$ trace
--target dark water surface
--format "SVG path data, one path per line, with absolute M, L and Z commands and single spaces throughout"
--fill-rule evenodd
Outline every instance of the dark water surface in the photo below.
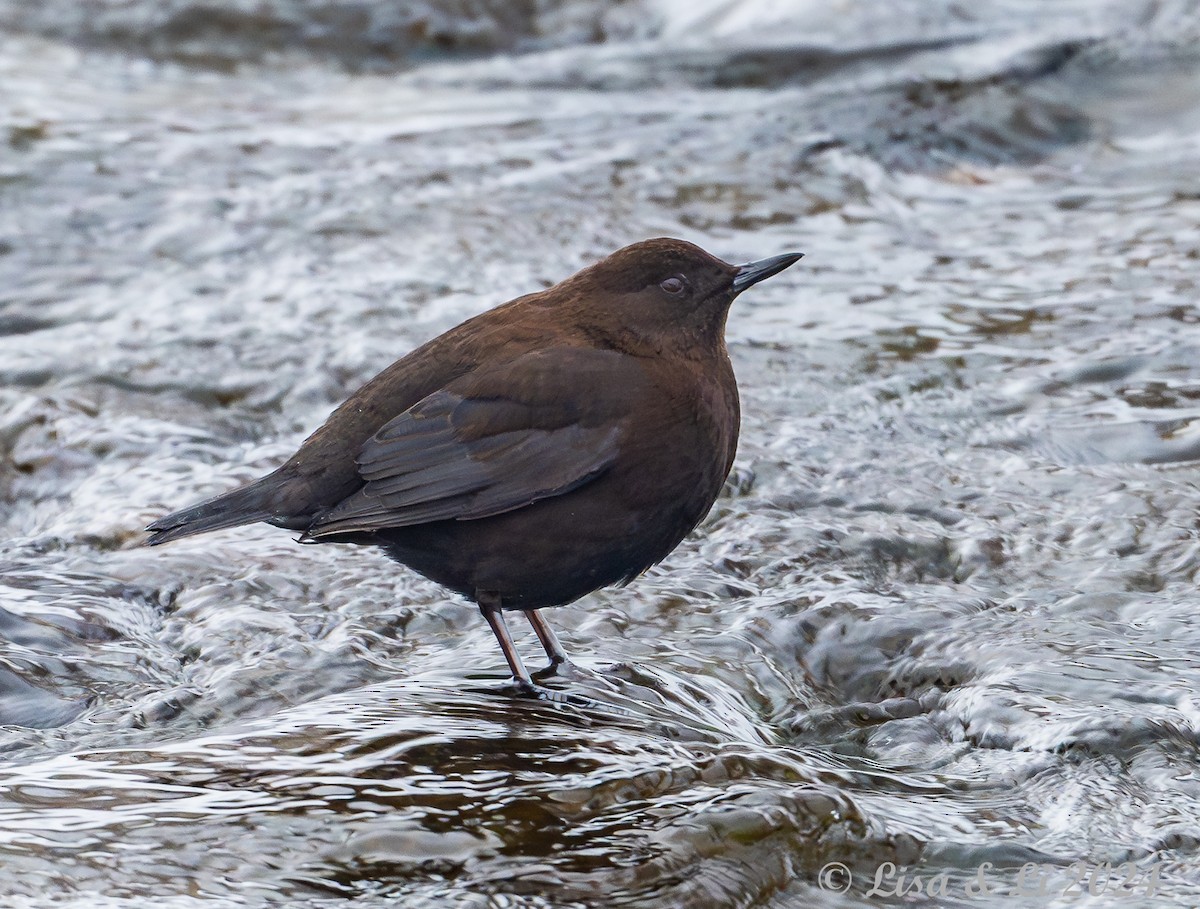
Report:
M 1197 905 L 1200 901 L 1200 520 L 1200 7 L 1195 2 L 797 3 L 645 0 L 625 3 L 93 3 L 0 1 L 0 903 L 6 906 L 572 907 L 851 906 L 901 903 L 870 888 L 885 861 L 925 880 L 907 903 L 943 906 Z M 625 590 L 605 590 L 549 615 L 585 673 L 560 685 L 593 705 L 532 703 L 507 696 L 503 661 L 475 609 L 368 550 L 296 546 L 287 533 L 262 526 L 137 549 L 149 519 L 267 471 L 373 372 L 466 316 L 554 281 L 625 243 L 656 234 L 685 237 L 734 262 L 802 248 L 805 262 L 737 302 L 729 330 L 746 413 L 736 472 L 706 524 L 661 566 Z M 1028 861 L 1049 881 L 1041 894 L 1018 875 Z

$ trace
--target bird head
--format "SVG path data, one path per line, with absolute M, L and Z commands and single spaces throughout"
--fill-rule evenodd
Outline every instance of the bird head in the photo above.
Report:
M 789 267 L 803 256 L 799 253 L 789 253 L 740 265 L 729 264 L 687 241 L 660 237 L 626 246 L 564 281 L 549 292 L 574 308 L 581 324 L 619 342 L 614 345 L 636 354 L 641 347 L 652 353 L 672 350 L 699 355 L 722 349 L 726 317 L 732 301 L 749 287 Z

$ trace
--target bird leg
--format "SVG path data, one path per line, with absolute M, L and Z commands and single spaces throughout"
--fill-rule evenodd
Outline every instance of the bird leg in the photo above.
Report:
M 543 647 L 550 662 L 546 668 L 534 674 L 537 679 L 555 675 L 559 667 L 568 663 L 567 655 L 553 630 L 542 617 L 537 610 L 527 610 L 525 614 Z
M 503 616 L 500 597 L 495 594 L 480 592 L 476 598 L 481 613 L 489 625 L 498 642 L 512 673 L 514 681 L 519 689 L 526 692 L 536 692 L 540 690 L 534 683 L 513 643 Z

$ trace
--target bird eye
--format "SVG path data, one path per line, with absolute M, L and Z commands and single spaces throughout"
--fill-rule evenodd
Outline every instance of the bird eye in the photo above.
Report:
M 682 277 L 674 276 L 664 279 L 660 284 L 660 288 L 667 293 L 673 295 L 681 293 L 686 285 Z

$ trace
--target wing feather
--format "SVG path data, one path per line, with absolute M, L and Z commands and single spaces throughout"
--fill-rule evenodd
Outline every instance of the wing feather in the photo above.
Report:
M 358 458 L 359 473 L 366 482 L 359 491 L 317 517 L 305 536 L 314 539 L 342 534 L 374 531 L 450 519 L 473 520 L 516 509 L 544 498 L 567 493 L 600 475 L 616 458 L 619 426 L 608 420 L 589 426 L 577 421 L 564 422 L 562 408 L 545 408 L 504 398 L 470 398 L 441 389 L 384 425 L 364 446 Z

